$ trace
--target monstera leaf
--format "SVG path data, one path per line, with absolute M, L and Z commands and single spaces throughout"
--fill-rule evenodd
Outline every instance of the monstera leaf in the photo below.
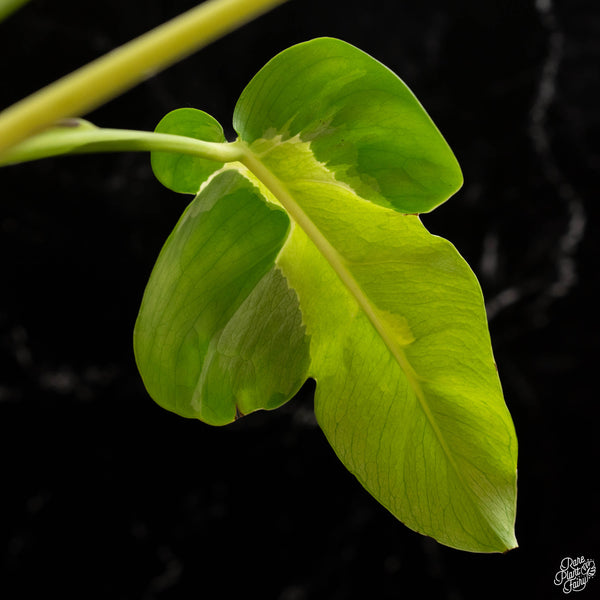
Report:
M 165 244 L 146 289 L 135 331 L 136 360 L 148 391 L 166 409 L 219 426 L 255 410 L 275 408 L 291 398 L 308 376 L 316 380 L 315 410 L 318 422 L 341 461 L 373 496 L 407 526 L 452 547 L 479 552 L 500 552 L 517 546 L 514 536 L 517 442 L 494 363 L 481 290 L 473 272 L 450 243 L 427 232 L 417 214 L 432 210 L 459 189 L 463 181 L 459 166 L 441 134 L 405 84 L 376 60 L 342 41 L 325 38 L 297 45 L 279 54 L 260 71 L 243 92 L 233 113 L 240 159 L 231 163 L 180 161 L 177 155 L 152 156 L 155 173 L 172 190 L 197 194 Z M 160 131 L 218 142 L 221 130 L 206 113 L 181 108 L 161 121 Z

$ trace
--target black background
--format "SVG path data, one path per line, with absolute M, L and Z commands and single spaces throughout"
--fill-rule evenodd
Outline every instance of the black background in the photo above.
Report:
M 288 45 L 322 35 L 336 36 L 364 49 L 399 74 L 416 93 L 453 148 L 464 170 L 465 186 L 453 199 L 423 219 L 428 229 L 451 240 L 478 274 L 487 299 L 495 355 L 520 441 L 517 535 L 521 547 L 505 555 L 477 555 L 450 550 L 405 528 L 371 498 L 339 462 L 312 419 L 312 384 L 281 410 L 253 415 L 225 428 L 214 428 L 164 412 L 149 399 L 136 372 L 130 336 L 145 283 L 162 243 L 188 201 L 157 184 L 144 154 L 69 157 L 0 170 L 0 455 L 1 459 L 0 598 L 62 597 L 96 599 L 260 598 L 264 600 L 563 597 L 552 581 L 563 556 L 582 556 L 600 561 L 596 293 L 598 236 L 599 112 L 600 9 L 596 0 L 436 0 L 410 1 L 294 0 L 87 116 L 99 126 L 151 129 L 168 110 L 187 105 L 204 109 L 224 124 L 229 135 L 233 106 L 244 85 L 267 60 Z M 0 107 L 8 104 L 195 4 L 192 0 L 85 2 L 36 0 L 0 26 Z M 600 588 L 600 575 L 580 595 L 592 599 Z

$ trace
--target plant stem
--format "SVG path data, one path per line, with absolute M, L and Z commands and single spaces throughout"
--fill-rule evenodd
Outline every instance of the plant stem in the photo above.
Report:
M 72 73 L 8 108 L 0 114 L 0 154 L 12 146 L 63 118 L 81 116 L 197 50 L 286 0 L 209 0 Z
M 0 21 L 2 21 L 19 8 L 30 0 L 0 0 Z
M 228 143 L 208 142 L 185 136 L 141 131 L 97 128 L 82 122 L 79 126 L 75 125 L 67 127 L 53 128 L 31 137 L 10 149 L 0 156 L 0 167 L 54 156 L 81 153 L 148 151 L 173 152 L 187 154 L 220 162 L 230 162 L 240 160 L 244 152 L 238 142 Z

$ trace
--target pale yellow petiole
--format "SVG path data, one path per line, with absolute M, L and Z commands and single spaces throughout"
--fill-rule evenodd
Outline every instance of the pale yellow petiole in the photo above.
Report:
M 239 160 L 243 154 L 239 143 L 218 143 L 204 141 L 184 136 L 142 131 L 98 128 L 84 121 L 74 120 L 71 125 L 52 128 L 29 138 L 0 155 L 0 166 L 3 166 L 55 156 L 81 153 L 146 151 L 169 152 L 192 155 L 218 162 L 230 162 Z

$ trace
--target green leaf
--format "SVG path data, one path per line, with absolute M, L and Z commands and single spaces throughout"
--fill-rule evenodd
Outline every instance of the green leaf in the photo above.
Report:
M 234 125 L 241 138 L 250 144 L 261 138 L 285 140 L 299 136 L 300 141 L 310 142 L 316 160 L 323 162 L 339 181 L 350 185 L 361 197 L 406 213 L 420 213 L 430 211 L 457 191 L 462 184 L 462 176 L 457 161 L 440 133 L 411 91 L 395 74 L 371 57 L 347 43 L 332 38 L 321 38 L 288 48 L 271 60 L 253 79 L 243 92 L 235 108 Z
M 166 187 L 180 193 L 197 194 L 202 183 L 214 172 L 222 167 L 223 163 L 193 156 L 168 152 L 151 152 L 151 162 L 153 171 L 158 180 Z M 222 127 L 212 116 L 200 110 L 189 108 L 182 108 L 169 112 L 157 125 L 155 132 L 190 137 L 204 141 L 222 143 L 225 139 Z
M 449 242 L 428 234 L 417 217 L 397 213 L 360 200 L 349 191 L 329 183 L 286 178 L 286 188 L 319 235 L 297 228 L 276 262 L 299 297 L 307 333 L 311 336 L 311 375 L 317 382 L 315 405 L 318 422 L 343 463 L 378 500 L 408 526 L 453 547 L 480 552 L 503 551 L 516 545 L 513 532 L 515 509 L 516 439 L 512 422 L 504 402 L 493 359 L 481 292 L 474 274 Z
M 505 404 L 492 353 L 482 294 L 474 274 L 449 242 L 428 233 L 417 216 L 402 214 L 361 199 L 311 155 L 310 144 L 292 139 L 285 142 L 252 144 L 261 150 L 246 161 L 298 224 L 275 262 L 298 295 L 307 334 L 311 337 L 311 365 L 308 374 L 317 381 L 316 412 L 320 426 L 343 463 L 384 506 L 411 528 L 452 547 L 479 552 L 505 551 L 517 545 L 514 537 L 517 443 L 512 421 Z
M 163 248 L 146 289 L 134 333 L 134 347 L 138 367 L 150 395 L 164 407 L 186 417 L 195 417 L 214 425 L 227 424 L 239 416 L 260 409 L 276 408 L 295 394 L 306 378 L 308 363 L 308 342 L 304 334 L 297 298 L 275 266 L 274 261 L 289 232 L 289 219 L 281 209 L 265 202 L 254 186 L 236 170 L 229 170 L 215 176 L 186 210 Z
M 182 414 L 225 422 L 235 415 L 235 403 L 228 399 L 234 370 L 248 384 L 243 361 L 256 352 L 253 385 L 243 388 L 251 406 L 260 407 L 261 379 L 273 390 L 271 369 L 299 362 L 286 378 L 288 394 L 305 375 L 317 380 L 315 407 L 319 424 L 339 457 L 370 493 L 407 526 L 452 547 L 479 552 L 501 552 L 516 546 L 515 529 L 517 440 L 494 363 L 481 290 L 473 272 L 450 243 L 427 232 L 416 214 L 434 208 L 461 185 L 461 171 L 443 138 L 404 84 L 377 61 L 342 41 L 324 38 L 289 48 L 266 65 L 243 92 L 234 114 L 241 156 L 240 176 L 254 182 L 256 206 L 285 208 L 292 225 L 274 246 L 267 262 L 278 289 L 288 291 L 281 303 L 282 324 L 287 334 L 275 338 L 271 326 L 259 344 L 225 343 L 227 360 L 209 351 L 218 345 L 211 336 L 226 329 L 231 339 L 258 339 L 253 333 L 262 308 L 248 310 L 252 317 L 204 323 L 203 310 L 185 297 L 201 298 L 222 276 L 231 281 L 248 276 L 248 268 L 229 260 L 215 265 L 205 286 L 206 272 L 184 274 L 162 256 L 170 253 L 168 242 L 150 281 L 151 297 L 162 298 L 160 310 L 145 300 L 146 332 L 167 331 L 146 373 L 165 384 L 150 389 L 152 396 L 173 398 L 181 381 L 190 380 L 183 400 L 168 403 Z M 221 257 L 219 227 L 203 217 L 193 227 L 205 227 L 200 247 Z M 204 389 L 213 413 L 195 413 L 196 391 Z M 187 286 L 201 285 L 202 293 L 184 292 L 183 312 L 177 303 L 179 279 Z M 220 193 L 215 177 L 196 199 L 210 192 L 211 207 Z M 271 353 L 258 352 L 264 338 L 278 345 Z M 148 341 L 139 335 L 136 344 L 140 355 Z M 259 277 L 254 277 L 245 298 L 258 288 Z M 228 311 L 229 299 L 215 296 L 215 301 Z M 255 244 L 262 234 L 248 222 Z M 285 401 L 284 386 L 278 387 L 277 403 Z M 274 291 L 264 288 L 250 305 Z M 189 339 L 189 322 L 194 322 L 194 337 Z M 211 228 L 218 245 L 212 247 Z

